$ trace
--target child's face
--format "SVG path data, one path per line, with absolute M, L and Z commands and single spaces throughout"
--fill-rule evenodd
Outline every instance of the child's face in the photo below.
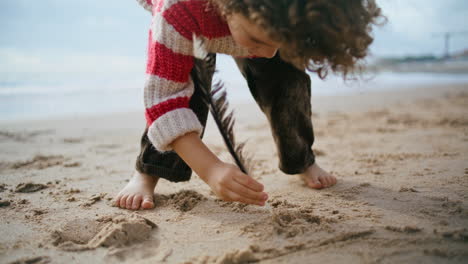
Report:
M 261 57 L 271 58 L 275 55 L 277 51 L 281 44 L 270 39 L 262 29 L 257 25 L 252 23 L 244 16 L 240 14 L 235 13 L 227 16 L 227 21 L 232 35 L 236 43 L 248 49 L 251 54 Z

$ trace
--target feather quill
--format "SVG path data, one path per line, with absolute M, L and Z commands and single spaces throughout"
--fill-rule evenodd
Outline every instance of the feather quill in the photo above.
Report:
M 195 34 L 193 43 L 194 47 L 194 55 L 203 61 L 203 65 L 194 65 L 200 78 L 200 85 L 203 95 L 203 100 L 209 107 L 211 113 L 227 148 L 235 162 L 242 172 L 248 175 L 251 167 L 251 159 L 246 157 L 244 150 L 245 142 L 238 144 L 236 142 L 234 132 L 234 127 L 235 121 L 233 111 L 229 111 L 229 105 L 227 99 L 227 94 L 224 88 L 223 82 L 219 80 L 212 86 L 214 87 L 212 91 L 210 86 L 208 85 L 210 76 L 205 76 L 206 69 L 215 69 L 215 62 L 213 57 L 208 54 L 204 45 L 204 39 L 197 37 Z M 205 70 L 198 68 L 202 66 Z

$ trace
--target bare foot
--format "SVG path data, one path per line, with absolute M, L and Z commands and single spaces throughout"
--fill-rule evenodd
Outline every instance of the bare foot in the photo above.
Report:
M 154 190 L 159 178 L 150 176 L 145 174 L 140 174 L 139 172 L 135 172 L 133 176 L 124 188 L 119 192 L 114 201 L 114 205 L 124 209 L 137 210 L 141 208 L 144 209 L 152 209 L 154 206 L 154 200 L 153 196 Z
M 306 185 L 311 188 L 316 189 L 320 189 L 328 187 L 335 185 L 337 181 L 335 177 L 322 169 L 315 163 L 309 167 L 304 173 L 300 174 Z

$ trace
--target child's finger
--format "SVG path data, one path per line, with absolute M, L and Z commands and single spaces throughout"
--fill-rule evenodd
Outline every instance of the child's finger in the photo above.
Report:
M 232 184 L 227 188 L 230 190 L 238 194 L 243 197 L 258 201 L 258 202 L 262 202 L 266 201 L 268 197 L 266 193 L 260 192 L 256 192 L 232 180 Z
M 238 174 L 233 177 L 235 181 L 254 191 L 259 192 L 263 191 L 264 187 L 262 184 L 255 180 L 251 177 L 247 175 L 242 173 L 243 174 Z
M 226 193 L 227 195 L 231 200 L 241 202 L 241 203 L 250 204 L 263 206 L 264 204 L 264 202 L 260 202 L 255 200 L 244 197 L 232 191 L 228 190 L 226 190 Z

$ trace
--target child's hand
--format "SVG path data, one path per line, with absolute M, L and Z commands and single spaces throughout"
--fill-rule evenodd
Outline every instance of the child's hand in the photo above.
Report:
M 263 192 L 263 185 L 259 183 L 249 176 L 241 172 L 237 166 L 220 161 L 208 148 L 202 141 L 197 133 L 191 132 L 180 137 L 173 141 L 172 146 L 179 156 L 207 183 L 218 197 L 226 201 L 236 201 L 248 204 L 254 204 L 263 206 L 268 198 L 267 194 Z
M 236 201 L 248 204 L 253 204 L 263 206 L 268 198 L 268 195 L 262 190 L 264 189 L 263 185 L 258 182 L 251 177 L 243 173 L 237 166 L 222 162 L 210 169 L 206 176 L 205 180 L 217 196 L 223 200 L 228 201 Z

